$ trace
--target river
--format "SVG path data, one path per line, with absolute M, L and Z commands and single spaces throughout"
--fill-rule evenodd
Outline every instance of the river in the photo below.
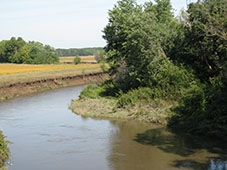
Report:
M 88 118 L 84 118 L 73 113 L 68 108 L 72 99 L 76 98 L 84 86 L 65 88 L 17 98 L 0 104 L 0 128 L 7 137 L 6 139 L 10 141 L 9 145 L 11 153 L 10 159 L 8 160 L 7 165 L 9 170 L 90 170 L 168 170 L 227 170 L 227 165 L 226 152 L 217 145 L 213 145 L 206 141 L 197 141 L 193 138 L 181 137 L 154 125 L 139 123 L 138 122 L 105 120 L 96 120 Z

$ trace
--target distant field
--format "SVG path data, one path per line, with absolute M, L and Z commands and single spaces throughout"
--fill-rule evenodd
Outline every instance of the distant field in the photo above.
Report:
M 81 63 L 97 63 L 97 61 L 96 61 L 94 56 L 80 56 L 81 60 Z M 60 61 L 60 63 L 65 64 L 72 64 L 74 60 L 75 56 L 69 56 L 65 57 L 59 57 Z
M 92 68 L 96 68 L 100 66 L 97 64 L 88 64 L 70 65 L 67 64 L 63 65 L 37 65 L 19 64 L 0 64 L 0 75 L 5 74 L 10 74 L 19 73 L 30 72 L 45 71 L 62 70 L 75 69 L 79 69 Z
M 99 64 L 77 64 L 79 65 L 69 64 L 49 65 L 37 65 L 17 64 L 0 64 L 0 87 L 11 84 L 27 82 L 32 82 L 38 80 L 43 80 L 56 78 L 63 77 L 78 75 L 82 75 L 87 74 L 100 72 L 102 71 Z

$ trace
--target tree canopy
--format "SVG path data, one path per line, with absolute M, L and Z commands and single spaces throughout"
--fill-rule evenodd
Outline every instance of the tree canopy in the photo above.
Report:
M 227 108 L 226 104 L 227 98 L 226 94 L 227 90 L 227 13 L 227 5 L 226 0 L 201 0 L 195 3 L 191 3 L 188 8 L 182 15 L 182 20 L 176 19 L 173 15 L 170 0 L 155 0 L 155 3 L 147 2 L 141 5 L 137 4 L 135 0 L 120 0 L 109 12 L 109 21 L 103 31 L 104 35 L 103 37 L 107 43 L 105 48 L 107 55 L 107 61 L 110 66 L 110 75 L 114 86 L 125 92 L 143 87 L 153 90 L 162 95 L 155 95 L 168 99 L 172 99 L 178 102 L 178 106 L 174 109 L 175 115 L 170 119 L 169 124 L 171 126 L 181 127 L 187 131 L 198 134 L 210 131 L 210 135 L 222 136 L 227 134 L 227 129 L 226 125 L 227 119 Z
M 197 133 L 205 133 L 211 136 L 214 135 L 221 137 L 227 134 L 227 129 L 226 125 L 227 119 L 227 108 L 226 104 L 227 98 L 226 91 L 227 93 L 226 79 L 227 67 L 227 21 L 227 4 L 225 0 L 221 0 L 217 1 L 213 0 L 203 0 L 196 3 L 190 4 L 188 10 L 187 9 L 188 16 L 185 20 L 183 32 L 183 36 L 179 37 L 175 47 L 172 53 L 171 58 L 173 61 L 182 63 L 188 67 L 192 68 L 195 74 L 201 82 L 200 84 L 194 84 L 191 88 L 187 89 L 183 96 L 179 106 L 175 109 L 177 115 L 173 117 L 171 125 L 179 127 L 179 124 L 183 130 L 184 129 L 190 132 Z
M 95 47 L 91 48 L 76 48 L 62 49 L 60 48 L 56 49 L 56 54 L 59 56 L 86 56 L 93 55 L 98 52 L 104 52 L 103 47 Z
M 117 5 L 109 12 L 109 23 L 104 29 L 104 38 L 107 42 L 106 50 L 108 58 L 107 59 L 111 67 L 110 71 L 116 84 L 123 87 L 126 91 L 133 88 L 144 87 L 146 86 L 154 88 L 154 87 L 161 88 L 168 91 L 172 91 L 172 89 L 177 88 L 179 82 L 175 81 L 175 78 L 183 83 L 187 81 L 184 76 L 186 72 L 173 65 L 168 57 L 169 52 L 173 45 L 173 39 L 177 36 L 178 26 L 178 22 L 173 16 L 172 12 L 172 7 L 169 0 L 157 0 L 155 4 L 148 2 L 142 5 L 138 5 L 134 0 L 125 0 L 123 1 L 119 1 Z M 180 74 L 176 74 L 177 71 Z
M 16 63 L 35 64 L 45 64 L 58 63 L 58 58 L 56 54 L 55 53 L 55 49 L 52 47 L 48 45 L 43 45 L 42 43 L 38 42 L 31 41 L 27 43 L 20 37 L 16 39 L 17 38 L 13 37 L 9 40 L 4 40 L 0 42 L 0 62 L 3 63 Z

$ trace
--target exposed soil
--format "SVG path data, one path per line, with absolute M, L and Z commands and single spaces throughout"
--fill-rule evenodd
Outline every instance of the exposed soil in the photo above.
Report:
M 94 73 L 81 75 L 69 76 L 60 77 L 52 79 L 37 80 L 32 82 L 27 82 L 12 84 L 7 85 L 0 88 L 0 102 L 14 98 L 19 96 L 31 94 L 45 91 L 58 88 L 87 84 L 96 83 L 103 81 L 107 76 L 102 72 L 98 72 L 100 73 Z

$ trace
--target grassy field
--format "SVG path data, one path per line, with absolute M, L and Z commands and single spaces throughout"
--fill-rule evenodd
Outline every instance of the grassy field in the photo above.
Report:
M 0 102 L 19 96 L 34 93 L 58 88 L 63 87 L 86 84 L 87 83 L 95 83 L 101 81 L 103 76 L 103 72 L 99 64 L 94 60 L 94 56 L 87 56 L 82 59 L 83 63 L 77 64 L 78 65 L 72 64 L 74 57 L 64 57 L 64 59 L 60 59 L 62 63 L 58 64 L 35 65 L 23 64 L 0 64 Z
M 96 61 L 94 56 L 80 56 L 81 60 L 81 63 L 97 63 L 97 61 Z M 60 63 L 63 64 L 67 64 L 68 63 L 69 64 L 74 62 L 74 60 L 75 56 L 69 56 L 65 57 L 59 57 Z
M 23 73 L 27 72 L 44 71 L 58 70 L 71 69 L 76 69 L 95 68 L 97 67 L 97 63 L 94 57 L 95 56 L 82 56 L 81 59 L 81 63 L 83 64 L 76 65 L 72 64 L 74 59 L 73 55 L 68 57 L 60 57 L 60 64 L 58 65 L 38 65 L 20 64 L 0 64 L 0 75 L 6 74 Z M 64 63 L 68 63 L 69 64 L 64 64 Z
M 36 65 L 18 64 L 0 64 L 0 75 L 7 74 L 22 73 L 29 72 L 46 71 L 61 70 L 74 69 L 81 70 L 79 69 L 91 68 L 95 68 L 99 66 L 98 64 L 83 64 L 73 65 L 69 64 L 65 65 L 61 64 L 62 65 Z
M 16 64 L 0 64 L 0 87 L 2 87 L 6 85 L 14 84 L 18 83 L 31 82 L 38 80 L 43 80 L 56 78 L 63 77 L 78 75 L 82 75 L 87 74 L 100 72 L 102 71 L 99 64 L 80 64 L 76 65 L 70 64 L 48 65 L 36 65 Z

